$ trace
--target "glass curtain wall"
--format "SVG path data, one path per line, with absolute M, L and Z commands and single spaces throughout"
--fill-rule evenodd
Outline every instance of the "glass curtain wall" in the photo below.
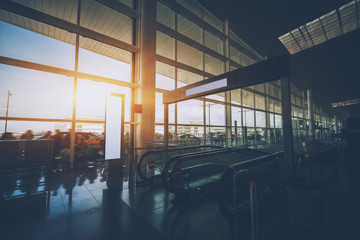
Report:
M 165 92 L 185 86 L 228 71 L 232 68 L 239 68 L 259 61 L 263 58 L 233 33 L 226 35 L 227 30 L 225 23 L 201 6 L 197 1 L 186 0 L 164 1 L 158 0 L 157 5 L 157 50 L 157 65 L 156 88 L 157 92 L 156 113 L 157 135 L 157 139 L 161 142 L 163 131 L 163 105 L 159 95 Z M 182 102 L 170 105 L 169 112 L 169 139 L 181 144 L 194 143 L 204 143 L 225 145 L 226 127 L 225 110 L 226 102 L 224 93 Z M 231 49 L 226 49 L 226 41 L 231 41 Z M 239 135 L 241 132 L 241 118 L 238 119 Z M 239 60 L 232 57 L 238 52 Z M 260 103 L 262 110 L 265 111 L 265 105 Z M 236 53 L 228 54 L 234 48 Z M 235 136 L 233 132 L 233 140 L 235 143 Z
M 104 151 L 105 99 L 111 92 L 125 94 L 125 153 L 129 147 L 130 115 L 131 90 L 134 82 L 132 70 L 135 49 L 135 23 L 137 19 L 134 0 L 121 0 L 116 9 L 92 0 L 68 1 L 54 1 L 48 0 L 39 5 L 28 1 L 15 0 L 10 3 L 26 9 L 27 17 L 22 16 L 22 11 L 12 12 L 0 10 L 0 52 L 2 59 L 0 67 L 0 133 L 11 132 L 15 139 L 54 139 L 55 162 L 70 162 L 71 144 L 73 144 L 75 161 L 104 159 Z M 75 127 L 75 142 L 70 143 L 70 132 Z
M 200 5 L 198 1 L 188 0 L 164 1 L 158 0 L 157 5 L 157 77 L 156 86 L 157 90 L 156 115 L 162 117 L 156 120 L 158 140 L 162 142 L 163 130 L 163 105 L 160 97 L 165 92 L 191 84 L 225 72 L 248 66 L 264 59 L 230 29 L 224 29 L 228 26 Z M 261 146 L 282 144 L 282 121 L 280 80 L 252 86 L 243 89 L 239 89 L 229 92 L 230 100 L 225 101 L 225 93 L 217 94 L 170 105 L 169 112 L 169 138 L 180 144 L 182 139 L 191 139 L 201 143 L 225 145 L 226 127 L 226 106 L 230 104 L 231 126 L 232 132 L 231 140 L 232 146 L 249 146 L 254 145 Z M 308 119 L 305 93 L 291 85 L 291 99 L 294 141 L 302 141 L 307 139 L 308 133 Z M 320 109 L 314 107 L 318 136 L 322 138 L 328 133 L 332 122 Z

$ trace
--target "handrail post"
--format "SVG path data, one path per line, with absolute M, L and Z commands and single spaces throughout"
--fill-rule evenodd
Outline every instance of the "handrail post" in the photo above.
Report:
M 254 180 L 250 180 L 252 181 L 249 181 L 250 191 L 250 198 L 251 216 L 251 226 L 252 226 L 251 230 L 252 236 L 252 240 L 259 240 L 259 231 L 258 212 L 258 207 L 257 190 L 256 183 Z
M 237 239 L 238 237 L 238 225 L 237 208 L 237 198 L 236 194 L 237 190 L 236 177 L 236 172 L 234 169 L 233 176 L 233 193 L 234 215 L 234 239 Z

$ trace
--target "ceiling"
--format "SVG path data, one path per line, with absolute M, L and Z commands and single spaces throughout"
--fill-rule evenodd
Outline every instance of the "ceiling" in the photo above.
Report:
M 224 0 L 220 1 L 214 0 L 202 0 L 201 3 L 209 10 L 221 19 L 229 19 L 230 27 L 251 46 L 264 56 L 273 57 L 287 52 L 286 49 L 278 39 L 278 37 L 327 13 L 351 1 L 349 0 L 270 0 Z M 302 89 L 313 89 L 316 102 L 321 106 L 331 110 L 330 103 L 360 98 L 360 29 L 353 31 L 332 39 L 323 43 L 295 54 L 291 55 L 291 81 L 297 86 Z M 342 113 L 345 116 L 360 116 L 360 108 L 355 105 L 354 107 L 338 108 L 335 110 Z

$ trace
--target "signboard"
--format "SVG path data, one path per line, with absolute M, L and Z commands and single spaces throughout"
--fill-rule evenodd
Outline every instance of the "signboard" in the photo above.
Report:
M 141 114 L 142 112 L 142 105 L 140 104 L 134 104 L 134 113 L 137 113 Z
M 111 96 L 107 96 L 106 101 L 106 118 L 105 125 L 106 123 L 105 130 L 105 159 L 117 159 L 121 158 L 121 154 L 122 148 L 121 150 L 122 142 L 123 126 L 124 102 L 123 104 L 124 98 L 122 94 L 116 94 L 112 93 Z

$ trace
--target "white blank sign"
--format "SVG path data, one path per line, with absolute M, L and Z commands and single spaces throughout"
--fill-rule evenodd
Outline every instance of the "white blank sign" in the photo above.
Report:
M 227 85 L 227 78 L 225 78 L 209 83 L 205 84 L 195 87 L 185 90 L 185 95 L 188 96 L 192 95 L 209 91 L 224 87 L 228 86 Z
M 121 130 L 122 98 L 114 96 L 108 96 L 106 100 L 107 100 L 106 107 L 106 118 L 105 149 L 105 159 L 117 159 L 121 157 Z

